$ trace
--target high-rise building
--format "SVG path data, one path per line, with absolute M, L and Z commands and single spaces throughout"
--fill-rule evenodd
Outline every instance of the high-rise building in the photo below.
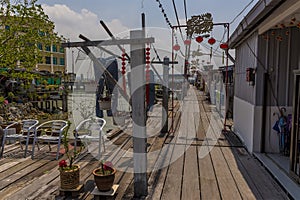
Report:
M 40 43 L 38 44 L 38 48 L 42 51 L 43 59 L 42 63 L 38 63 L 35 68 L 39 71 L 47 71 L 51 73 L 59 72 L 64 73 L 66 70 L 66 53 L 64 48 L 59 45 L 61 44 L 44 45 Z

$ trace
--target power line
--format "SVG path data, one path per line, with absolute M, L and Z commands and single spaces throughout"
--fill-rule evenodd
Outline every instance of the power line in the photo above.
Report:
M 188 20 L 187 19 L 187 11 L 186 4 L 186 0 L 184 0 L 184 5 L 185 15 L 186 23 L 186 25 Z
M 247 4 L 241 12 L 229 23 L 232 24 L 245 10 L 255 1 L 253 0 L 248 4 Z
M 160 62 L 161 60 L 156 49 L 157 48 L 155 48 L 153 43 L 151 43 L 151 45 L 156 55 L 156 57 Z
M 174 10 L 177 22 L 178 26 L 179 26 L 179 30 L 181 35 L 182 40 L 184 41 L 184 40 L 181 28 L 180 29 L 180 24 L 178 15 L 175 2 L 176 1 L 172 0 Z

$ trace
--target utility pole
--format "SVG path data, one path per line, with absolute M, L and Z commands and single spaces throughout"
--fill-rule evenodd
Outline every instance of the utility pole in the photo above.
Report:
M 168 103 L 169 97 L 168 99 L 169 93 L 168 94 L 169 86 L 168 88 L 169 78 L 169 65 L 170 61 L 168 57 L 165 57 L 163 61 L 163 80 L 162 87 L 163 91 L 162 108 L 163 109 L 162 116 L 162 126 L 161 135 L 163 135 L 168 132 Z
M 148 193 L 147 178 L 147 146 L 146 123 L 146 119 L 145 96 L 145 73 L 144 54 L 144 50 L 145 44 L 142 43 L 138 44 L 133 44 L 130 46 L 131 70 L 131 79 L 128 81 L 131 81 L 132 110 L 133 130 L 133 152 L 134 174 L 134 197 L 139 198 L 146 197 Z M 134 40 L 144 38 L 143 30 L 136 30 L 130 32 L 130 39 Z

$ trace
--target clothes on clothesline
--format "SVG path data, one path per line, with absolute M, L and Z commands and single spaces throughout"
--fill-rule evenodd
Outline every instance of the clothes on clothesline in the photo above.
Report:
M 112 82 L 107 79 L 104 74 L 101 74 L 101 70 L 96 66 L 94 66 L 95 75 L 95 79 L 98 83 L 96 94 L 96 116 L 102 118 L 103 116 L 103 112 L 100 108 L 98 101 L 101 97 L 103 97 L 105 90 L 112 96 L 111 103 L 112 101 L 112 108 L 111 110 L 107 110 L 107 114 L 108 116 L 112 116 L 114 112 L 118 111 L 117 110 L 118 102 L 118 89 L 114 89 L 116 84 Z M 117 82 L 118 80 L 118 64 L 116 59 L 111 59 L 99 58 L 99 61 L 104 65 L 107 70 L 113 77 Z

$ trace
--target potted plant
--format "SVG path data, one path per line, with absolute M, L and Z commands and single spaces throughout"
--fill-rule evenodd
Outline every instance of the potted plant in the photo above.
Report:
M 112 188 L 114 182 L 116 170 L 110 161 L 101 161 L 101 165 L 100 167 L 93 170 L 94 180 L 97 187 L 99 191 L 110 191 Z
M 8 97 L 7 98 L 9 102 L 12 102 L 14 97 L 15 97 L 14 93 L 12 92 L 8 92 Z
M 68 138 L 68 132 L 71 123 L 68 120 L 68 125 L 64 132 L 63 131 L 63 136 L 62 140 L 65 152 L 68 162 L 66 160 L 62 160 L 59 162 L 60 180 L 61 185 L 61 189 L 65 190 L 72 189 L 77 189 L 80 184 L 80 166 L 76 164 L 73 163 L 74 161 L 78 156 L 82 149 L 82 145 L 79 150 L 75 149 L 70 150 L 70 146 Z

